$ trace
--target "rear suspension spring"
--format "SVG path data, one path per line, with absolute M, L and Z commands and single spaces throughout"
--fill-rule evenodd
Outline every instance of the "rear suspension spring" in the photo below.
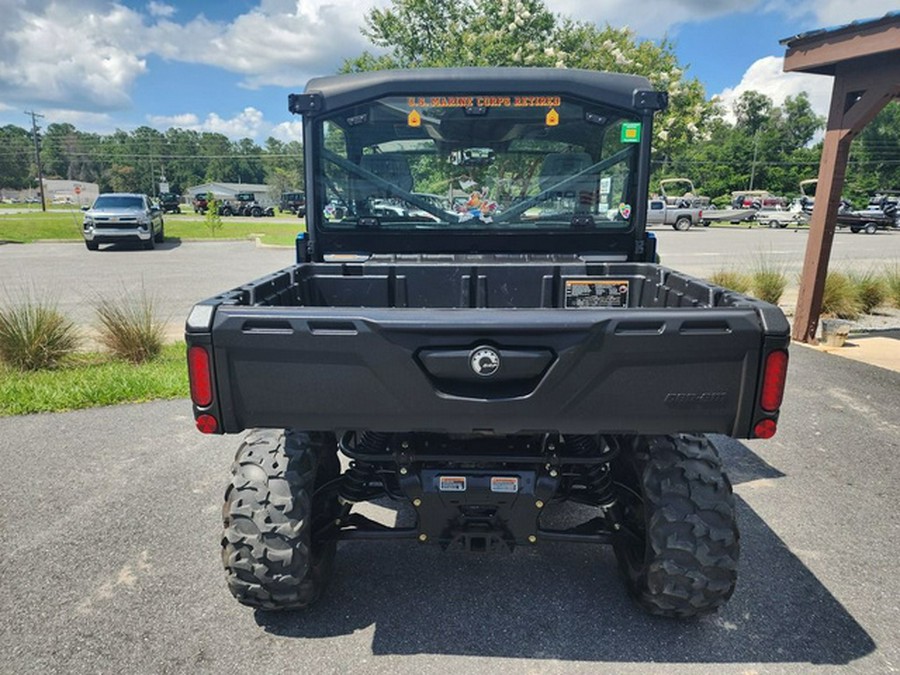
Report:
M 609 461 L 614 456 L 615 452 L 601 452 L 597 438 L 589 435 L 574 435 L 566 438 L 567 444 L 571 446 L 573 455 L 588 457 L 596 457 L 599 461 L 595 464 L 585 465 L 581 470 L 581 475 L 586 491 L 590 495 L 591 501 L 604 510 L 609 509 L 615 505 L 616 499 Z

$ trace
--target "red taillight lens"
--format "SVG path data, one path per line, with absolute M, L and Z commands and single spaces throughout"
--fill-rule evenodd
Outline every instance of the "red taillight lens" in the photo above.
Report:
M 768 354 L 765 362 L 760 403 L 761 408 L 767 412 L 775 412 L 781 407 L 785 385 L 788 360 L 788 353 L 784 350 L 777 350 Z
M 196 420 L 196 424 L 199 431 L 206 434 L 212 434 L 216 432 L 217 428 L 217 421 L 213 416 L 206 414 L 198 416 Z
M 754 429 L 754 436 L 761 439 L 768 439 L 774 436 L 777 430 L 777 425 L 775 421 L 771 419 L 766 419 L 757 423 Z
M 209 355 L 206 349 L 200 346 L 191 346 L 188 351 L 188 361 L 191 397 L 194 404 L 200 407 L 208 406 L 212 401 L 212 391 L 210 361 Z

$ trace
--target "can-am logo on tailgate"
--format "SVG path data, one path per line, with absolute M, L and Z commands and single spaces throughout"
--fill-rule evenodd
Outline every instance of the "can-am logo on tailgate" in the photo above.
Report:
M 470 365 L 473 371 L 479 376 L 486 377 L 494 375 L 500 369 L 500 357 L 495 349 L 488 347 L 479 347 L 472 351 L 470 358 Z

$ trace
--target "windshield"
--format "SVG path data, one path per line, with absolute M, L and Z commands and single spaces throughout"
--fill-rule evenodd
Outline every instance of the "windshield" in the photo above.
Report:
M 634 204 L 634 182 L 641 131 L 639 123 L 610 108 L 557 96 L 419 96 L 383 98 L 326 116 L 320 128 L 316 177 L 322 226 L 326 229 L 369 227 L 385 228 L 534 229 L 600 228 L 621 230 L 629 227 Z
M 124 196 L 100 195 L 93 204 L 93 209 L 143 209 L 143 201 L 141 197 L 137 196 Z

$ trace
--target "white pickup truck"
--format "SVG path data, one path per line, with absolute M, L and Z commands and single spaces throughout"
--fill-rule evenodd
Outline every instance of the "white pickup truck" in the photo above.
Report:
M 675 230 L 682 231 L 689 230 L 694 224 L 702 224 L 702 209 L 694 207 L 678 207 L 667 204 L 664 199 L 649 199 L 646 222 L 647 226 L 656 225 L 671 225 Z

